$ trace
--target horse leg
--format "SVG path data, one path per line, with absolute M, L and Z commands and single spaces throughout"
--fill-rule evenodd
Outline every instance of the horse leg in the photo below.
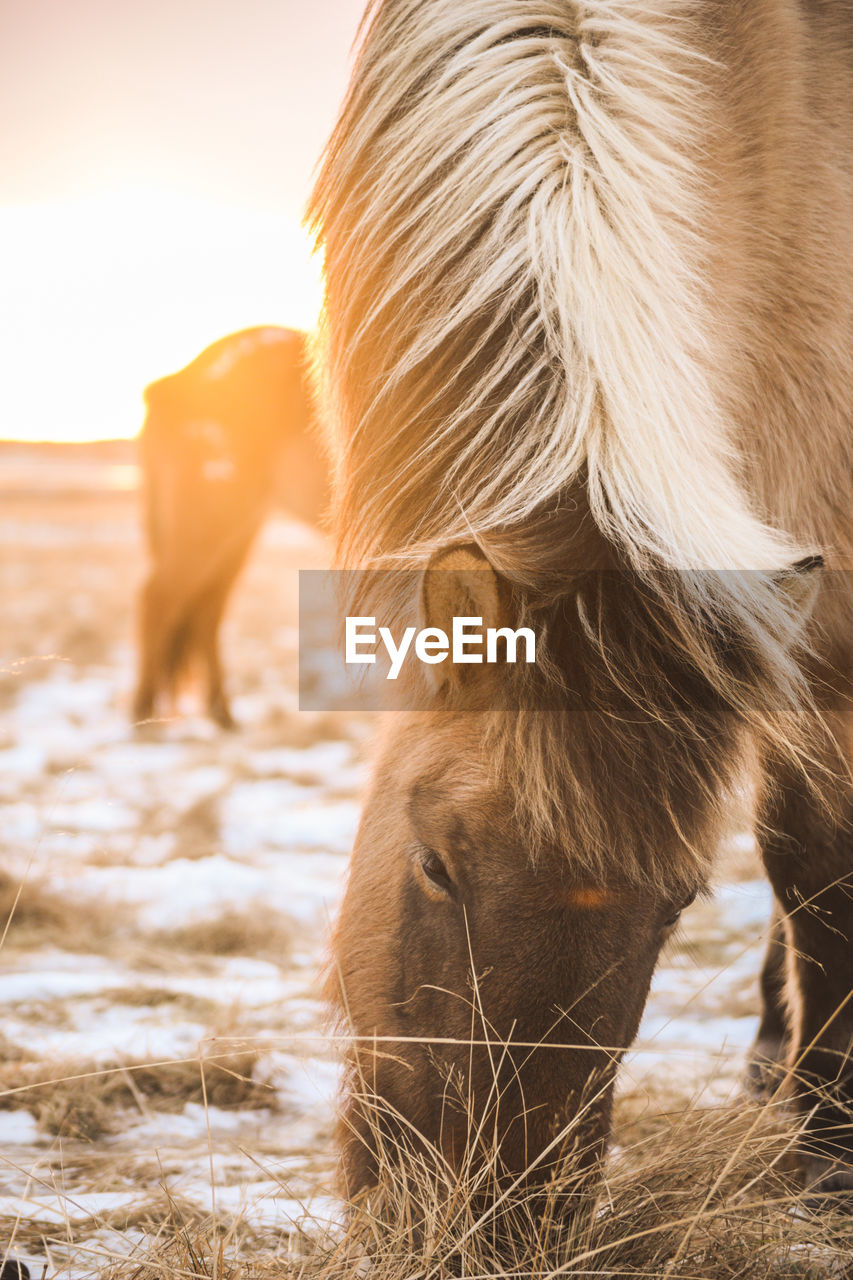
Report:
M 190 581 L 180 549 L 187 541 L 183 524 L 194 507 L 191 494 L 185 493 L 182 501 L 180 442 L 163 435 L 163 427 L 149 411 L 140 439 L 140 455 L 142 479 L 143 517 L 152 567 L 140 593 L 138 609 L 138 673 L 132 716 L 137 723 L 151 719 L 161 701 L 174 700 L 176 682 L 186 660 L 187 610 L 191 598 Z
M 133 718 L 136 723 L 151 719 L 163 694 L 173 695 L 178 668 L 184 663 L 186 648 L 186 594 L 180 583 L 175 584 L 164 570 L 155 568 L 142 588 L 139 605 L 139 663 L 137 683 L 133 703 Z
M 785 937 L 788 951 L 786 1001 L 789 1009 L 790 1035 L 787 1069 L 797 1094 L 796 1104 L 805 1122 L 803 1153 L 807 1183 L 816 1191 L 853 1190 L 853 829 L 853 790 L 836 776 L 837 795 L 819 799 L 792 767 L 779 767 L 770 778 L 762 813 L 762 856 L 778 900 L 783 905 Z M 844 742 L 844 709 L 838 706 L 826 718 L 838 741 Z M 829 763 L 838 771 L 837 759 Z
M 231 730 L 237 727 L 231 712 L 226 692 L 220 645 L 220 628 L 225 609 L 236 579 L 246 559 L 256 532 L 254 528 L 219 566 L 217 578 L 194 603 L 191 621 L 191 645 L 199 655 L 205 672 L 207 712 L 211 719 L 223 729 Z
M 745 1084 L 747 1090 L 758 1097 L 770 1093 L 778 1081 L 781 1065 L 785 1060 L 789 1041 L 787 1012 L 785 1004 L 786 963 L 787 945 L 783 914 L 777 901 L 774 909 L 768 941 L 760 978 L 762 1013 L 755 1041 L 748 1060 Z
M 138 649 L 137 681 L 132 707 L 132 719 L 137 723 L 152 719 L 156 709 L 163 644 L 160 601 L 161 591 L 157 566 L 161 551 L 160 501 L 163 489 L 161 469 L 157 464 L 157 454 L 151 444 L 152 430 L 147 417 L 139 438 L 139 456 L 142 487 L 142 506 L 143 522 L 152 564 L 148 577 L 140 590 L 137 609 Z
M 200 601 L 193 619 L 194 636 L 204 668 L 206 681 L 206 709 L 211 719 L 223 729 L 231 730 L 237 727 L 231 711 L 225 687 L 220 645 L 220 627 L 230 586 L 229 582 L 223 591 L 220 584 Z
M 154 568 L 142 588 L 139 599 L 138 639 L 139 651 L 137 680 L 132 713 L 133 719 L 136 723 L 152 719 L 163 685 L 164 660 L 169 641 L 165 606 L 165 595 L 158 571 Z

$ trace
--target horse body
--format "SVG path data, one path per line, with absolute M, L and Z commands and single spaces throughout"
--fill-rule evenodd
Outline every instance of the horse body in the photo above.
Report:
M 709 79 L 715 98 L 713 117 L 720 122 L 703 159 L 704 177 L 713 198 L 713 215 L 704 231 L 708 245 L 707 275 L 727 338 L 721 387 L 747 489 L 774 525 L 790 531 L 797 540 L 821 545 L 831 565 L 849 567 L 853 551 L 853 523 L 849 517 L 853 444 L 849 429 L 853 376 L 848 355 L 853 334 L 853 167 L 849 156 L 853 131 L 853 5 L 781 4 L 771 2 L 734 7 L 718 25 L 707 51 L 715 60 Z
M 843 753 L 850 745 L 853 493 L 853 6 L 761 0 L 746 5 L 624 0 L 386 0 L 374 8 L 350 91 L 315 194 L 314 213 L 326 251 L 328 391 L 339 435 L 338 550 L 345 566 L 443 568 L 465 614 L 499 608 L 541 630 L 548 641 L 533 673 L 516 672 L 518 714 L 495 710 L 487 675 L 452 674 L 436 689 L 434 710 L 394 720 L 365 810 L 336 939 L 332 995 L 363 1042 L 352 1054 L 345 1166 L 351 1187 L 375 1177 L 377 1140 L 364 1094 L 376 1093 L 457 1168 L 472 1140 L 472 1113 L 488 1114 L 508 1171 L 547 1171 L 564 1128 L 594 1157 L 606 1139 L 612 1075 L 638 1024 L 659 950 L 682 906 L 707 884 L 727 797 L 753 751 L 762 759 L 759 843 L 775 891 L 787 954 L 784 1002 L 765 1022 L 792 1069 L 819 1091 L 799 1103 L 809 1116 L 806 1170 L 826 1186 L 853 1184 L 851 1128 L 851 795 Z M 386 1054 L 363 1044 L 373 1035 L 399 1041 Z M 357 612 L 375 611 L 368 574 Z M 451 558 L 467 547 L 467 586 Z M 572 691 L 572 706 L 554 707 L 557 689 Z M 428 585 L 421 606 L 434 617 Z
M 265 326 L 232 334 L 208 347 L 186 368 L 150 385 L 146 391 L 147 414 L 141 437 L 146 523 L 152 567 L 140 600 L 140 665 L 133 717 L 138 721 L 152 717 L 160 694 L 170 694 L 190 664 L 198 661 L 204 670 L 208 713 L 225 728 L 233 724 L 224 687 L 217 635 L 229 594 L 272 503 L 277 502 L 302 519 L 317 522 L 325 501 L 326 469 L 320 446 L 311 433 L 312 414 L 306 380 L 305 336 L 299 331 Z

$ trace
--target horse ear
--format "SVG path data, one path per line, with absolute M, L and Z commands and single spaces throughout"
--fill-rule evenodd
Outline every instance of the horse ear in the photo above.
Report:
M 164 377 L 146 386 L 143 393 L 143 397 L 146 408 L 151 413 L 163 414 L 175 410 L 179 397 L 178 393 L 180 385 L 179 379 L 180 375 L 173 374 Z
M 823 575 L 824 559 L 821 554 L 813 554 L 803 558 L 776 575 L 777 584 L 801 617 L 803 622 L 807 622 L 810 617 L 817 598 Z
M 511 617 L 508 585 L 500 578 L 486 557 L 476 546 L 465 546 L 438 553 L 432 557 L 422 577 L 420 609 L 422 627 L 440 629 L 448 636 L 452 635 L 454 617 L 480 617 L 483 629 L 509 626 Z M 481 666 L 457 668 L 448 661 L 429 668 L 437 684 L 459 681 L 463 672 L 470 675 L 484 670 Z

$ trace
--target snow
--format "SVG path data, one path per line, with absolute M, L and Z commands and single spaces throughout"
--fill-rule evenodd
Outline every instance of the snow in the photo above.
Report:
M 5 781 L 12 778 L 18 779 L 30 777 L 36 777 L 44 770 L 46 759 L 46 754 L 43 748 L 34 744 L 22 744 L 15 747 L 0 750 L 0 777 Z
M 106 708 L 113 702 L 115 684 L 106 675 L 81 676 L 65 663 L 59 663 L 46 680 L 25 684 L 20 692 L 12 719 L 30 725 L 30 737 L 35 733 L 45 734 L 52 730 L 59 735 L 68 728 L 60 722 L 76 715 L 85 721 L 90 734 L 101 737 L 105 728 L 93 714 Z M 72 748 L 78 745 L 73 739 L 67 743 Z
M 273 780 L 237 783 L 224 799 L 221 812 L 223 845 L 229 853 L 240 855 L 259 849 L 328 849 L 344 854 L 351 848 L 358 822 L 359 806 L 353 801 L 329 801 L 318 804 L 311 789 Z
M 69 1222 L 84 1220 L 118 1210 L 131 1210 L 137 1202 L 134 1193 L 120 1192 L 76 1193 L 72 1196 L 39 1190 L 23 1196 L 0 1196 L 0 1218 L 21 1219 L 26 1222 L 49 1226 L 62 1226 Z
M 210 1105 L 206 1108 L 199 1103 L 188 1102 L 180 1114 L 169 1115 L 168 1124 L 168 1138 L 170 1143 L 191 1141 L 207 1143 L 208 1135 L 215 1140 L 238 1137 L 244 1142 L 260 1136 L 276 1122 L 271 1110 L 260 1109 L 249 1112 L 229 1111 Z M 162 1116 L 154 1116 L 133 1124 L 133 1138 L 138 1146 L 153 1149 L 164 1146 L 164 1129 Z
M 260 855 L 256 866 L 219 854 L 197 859 L 175 858 L 154 866 L 122 866 L 92 867 L 85 885 L 57 876 L 55 884 L 104 901 L 135 905 L 140 923 L 147 928 L 168 929 L 215 918 L 227 909 L 249 911 L 256 905 L 275 908 L 298 923 L 320 923 L 334 907 L 340 894 L 345 860 L 335 855 L 319 853 L 288 853 L 265 859 Z
M 53 954 L 46 956 L 43 952 L 41 963 L 31 971 L 22 970 L 0 974 L 0 1004 L 5 1006 L 20 1002 L 32 1002 L 107 991 L 113 986 L 117 987 L 126 984 L 128 977 L 127 971 L 117 971 L 99 957 Z
M 281 1082 L 279 1086 L 288 1102 L 297 1109 L 309 1114 L 320 1108 L 329 1115 L 337 1104 L 340 1085 L 339 1071 L 336 1062 L 317 1057 L 297 1059 L 289 1055 L 279 1055 L 276 1075 Z
M 194 1182 L 181 1185 L 180 1192 L 209 1213 L 224 1213 L 250 1222 L 257 1227 L 266 1226 L 289 1232 L 301 1230 L 314 1236 L 339 1231 L 343 1228 L 344 1209 L 340 1201 L 321 1195 L 299 1199 L 288 1196 L 282 1184 L 275 1180 L 259 1180 L 241 1185 L 214 1186 L 212 1194 L 210 1184 L 198 1179 Z
M 331 741 L 319 743 L 299 750 L 288 748 L 275 748 L 251 752 L 247 761 L 254 774 L 260 777 L 281 777 L 294 776 L 301 780 L 322 783 L 327 786 L 341 785 L 342 776 L 346 780 L 344 785 L 360 784 L 363 770 L 351 767 L 352 749 L 348 743 Z
M 620 1089 L 641 1088 L 646 1084 L 666 1082 L 679 1094 L 692 1082 L 709 1076 L 715 1100 L 721 1100 L 738 1087 L 746 1053 L 755 1037 L 758 1023 L 757 979 L 768 934 L 772 910 L 772 892 L 767 881 L 751 880 L 720 885 L 710 903 L 699 903 L 686 914 L 683 932 L 690 945 L 663 959 L 656 972 L 636 1042 L 624 1060 Z M 710 940 L 724 956 L 712 965 L 702 964 L 696 957 Z M 751 993 L 751 1010 L 737 1013 L 740 1003 L 734 996 L 745 988 Z M 740 842 L 742 850 L 751 848 L 751 837 Z
M 51 807 L 47 814 L 47 821 L 52 828 L 67 829 L 102 834 L 131 829 L 135 826 L 137 818 L 135 811 L 128 806 L 105 797 L 97 798 L 93 797 L 76 803 L 58 803 Z
M 22 802 L 5 805 L 3 812 L 3 841 L 8 844 L 31 845 L 38 840 L 43 828 L 43 821 L 39 807 L 35 803 Z
M 175 1017 L 162 1010 L 131 1008 L 121 1005 L 107 1005 L 100 999 L 96 1002 L 77 1005 L 73 1025 L 60 1027 L 43 1026 L 34 1030 L 26 1021 L 16 1019 L 14 1012 L 4 1020 L 4 1029 L 9 1039 L 26 1044 L 27 1049 L 47 1061 L 44 1080 L 59 1080 L 67 1078 L 66 1067 L 50 1067 L 50 1063 L 70 1063 L 73 1075 L 75 1062 L 107 1068 L 119 1061 L 140 1061 L 156 1063 L 194 1058 L 209 1032 L 205 1024 Z M 100 995 L 107 995 L 108 987 Z
M 129 1162 L 113 1188 L 88 1191 L 76 1181 L 72 1159 L 60 1191 L 27 1182 L 26 1169 L 42 1170 L 53 1142 L 27 1110 L 0 1111 L 0 1145 L 8 1160 L 0 1185 L 0 1215 L 53 1226 L 86 1221 L 161 1196 L 159 1166 L 146 1185 L 129 1186 L 140 1153 L 161 1163 L 169 1190 L 210 1209 L 209 1144 L 212 1145 L 216 1212 L 284 1232 L 308 1213 L 312 1231 L 335 1228 L 341 1206 L 311 1193 L 319 1177 L 328 1187 L 339 1076 L 336 1048 L 324 1037 L 318 978 L 330 923 L 340 900 L 367 772 L 360 751 L 368 720 L 320 728 L 313 739 L 299 719 L 294 683 L 270 665 L 233 702 L 243 730 L 227 736 L 193 713 L 134 731 L 126 718 L 132 654 L 125 644 L 103 666 L 50 659 L 21 665 L 18 687 L 6 706 L 0 744 L 1 851 L 6 872 L 75 906 L 85 936 L 88 907 L 114 914 L 122 932 L 105 956 L 93 933 L 91 951 L 66 951 L 50 936 L 39 949 L 0 955 L 0 1000 L 4 1009 L 3 1040 L 36 1062 L 45 1081 L 83 1066 L 206 1058 L 247 1047 L 256 1053 L 252 1079 L 271 1086 L 270 1105 L 233 1111 L 188 1100 L 175 1115 L 140 1106 L 94 1149 L 62 1137 L 62 1150 Z M 733 1094 L 756 1026 L 758 974 L 772 899 L 766 882 L 744 878 L 721 884 L 713 901 L 694 904 L 658 969 L 636 1044 L 626 1058 L 618 1087 L 659 1097 L 663 1081 L 675 1105 L 699 1093 L 710 1101 Z M 212 924 L 231 912 L 249 925 L 272 917 L 285 954 L 269 958 L 182 952 L 163 935 L 190 925 Z M 74 1240 L 79 1256 L 65 1268 L 72 1277 L 92 1272 L 86 1249 L 127 1253 L 139 1235 L 99 1224 Z M 314 537 L 293 521 L 275 520 L 267 524 L 258 552 L 277 561 Z M 296 632 L 285 614 L 270 633 L 295 664 Z M 744 831 L 729 846 L 744 861 L 754 854 L 753 837 Z M 59 527 L 40 523 L 34 539 L 49 547 Z M 130 545 L 127 529 L 114 542 Z
M 39 1133 L 37 1123 L 34 1117 L 28 1111 L 0 1111 L 0 1150 L 17 1145 L 29 1145 L 36 1144 L 39 1140 Z

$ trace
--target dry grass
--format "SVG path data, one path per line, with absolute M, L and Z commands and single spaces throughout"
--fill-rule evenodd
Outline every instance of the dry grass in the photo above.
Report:
M 218 851 L 221 843 L 218 796 L 205 796 L 187 808 L 179 817 L 172 827 L 175 841 L 172 857 L 193 860 L 210 856 Z
M 143 1195 L 132 1207 L 112 1209 L 54 1235 L 48 1227 L 18 1230 L 13 1239 L 40 1251 L 90 1249 L 98 1230 L 134 1231 L 142 1238 L 129 1257 L 111 1258 L 108 1246 L 83 1262 L 110 1280 L 311 1280 L 556 1280 L 558 1276 L 625 1277 L 665 1280 L 853 1280 L 853 1221 L 849 1196 L 805 1194 L 797 1182 L 795 1153 L 800 1134 L 788 1105 L 778 1100 L 762 1105 L 742 1100 L 730 1106 L 637 1114 L 635 1099 L 625 1099 L 617 1109 L 614 1149 L 599 1180 L 578 1172 L 578 1125 L 568 1126 L 545 1155 L 550 1165 L 547 1179 L 536 1181 L 534 1165 L 514 1179 L 502 1168 L 499 1150 L 482 1136 L 494 1131 L 498 1092 L 485 1115 L 467 1117 L 478 1137 L 460 1171 L 449 1168 L 440 1152 L 407 1129 L 405 1121 L 366 1093 L 359 1099 L 372 1127 L 371 1143 L 379 1153 L 378 1187 L 348 1206 L 344 1226 L 281 1221 L 277 1232 L 262 1231 L 247 1217 L 222 1212 L 206 1217 L 196 1208 L 181 1209 L 164 1187 L 165 1210 Z M 129 1110 L 180 1110 L 187 1101 L 241 1109 L 272 1104 L 273 1094 L 252 1078 L 258 1057 L 240 1045 L 226 1057 L 214 1043 L 202 1071 L 198 1062 L 127 1065 L 112 1071 L 65 1071 L 61 1079 L 20 1081 L 21 1063 L 6 1066 L 14 1092 L 0 1091 L 0 1107 L 26 1104 L 46 1132 L 88 1138 L 106 1135 Z M 107 1187 L 104 1169 L 94 1178 L 91 1186 Z
M 199 1215 L 193 1208 L 169 1199 L 167 1218 L 162 1218 L 144 1245 L 130 1258 L 115 1262 L 103 1272 L 105 1280 L 186 1280 L 193 1277 L 206 1280 L 275 1280 L 286 1280 L 294 1261 L 290 1238 L 285 1237 L 275 1245 L 261 1246 L 251 1228 L 242 1220 L 231 1224 L 223 1231 L 221 1220 Z M 298 1233 L 307 1253 L 313 1252 L 315 1247 L 309 1238 Z
M 350 1208 L 347 1226 L 331 1238 L 326 1224 L 296 1226 L 274 1251 L 260 1249 L 246 1222 L 186 1220 L 171 1212 L 131 1258 L 115 1262 L 108 1272 L 110 1280 L 176 1280 L 180 1277 L 233 1280 L 274 1275 L 285 1280 L 433 1280 L 494 1280 L 505 1277 L 556 1280 L 557 1276 L 643 1277 L 663 1280 L 813 1280 L 853 1276 L 853 1216 L 828 1200 L 819 1208 L 806 1202 L 789 1168 L 796 1134 L 784 1109 L 743 1104 L 727 1108 L 691 1109 L 676 1117 L 659 1116 L 657 1124 L 633 1142 L 629 1131 L 594 1195 L 587 1195 L 578 1209 L 579 1179 L 566 1162 L 543 1191 L 509 1190 L 497 1175 L 498 1161 L 452 1179 L 443 1168 L 441 1158 L 399 1143 L 382 1163 L 379 1190 Z
M 252 1049 L 210 1053 L 204 1057 L 156 1063 L 125 1062 L 118 1066 L 106 1067 L 81 1062 L 56 1065 L 48 1075 L 44 1063 L 8 1062 L 0 1066 L 0 1109 L 28 1109 L 44 1133 L 94 1141 L 123 1129 L 129 1112 L 144 1117 L 153 1112 L 180 1113 L 189 1102 L 235 1110 L 276 1109 L 277 1099 L 273 1087 L 253 1077 L 260 1054 Z
M 0 937 L 4 948 L 31 949 L 49 947 L 76 952 L 92 953 L 94 937 L 102 951 L 126 931 L 129 918 L 127 910 L 116 904 L 87 899 L 80 901 L 51 889 L 44 879 L 34 872 L 22 879 L 0 872 Z
M 501 1167 L 499 1153 L 488 1149 L 484 1160 L 469 1158 L 458 1177 L 447 1168 L 440 1153 L 403 1137 L 406 1128 L 384 1124 L 380 1105 L 372 1139 L 380 1148 L 380 1187 L 355 1208 L 343 1253 L 335 1249 L 316 1272 L 326 1280 L 340 1280 L 355 1256 L 368 1259 L 375 1280 L 397 1280 L 416 1274 L 426 1277 L 600 1275 L 764 1280 L 827 1275 L 830 1264 L 840 1270 L 853 1259 L 853 1217 L 845 1197 L 805 1198 L 797 1182 L 795 1151 L 798 1131 L 783 1103 L 762 1106 L 744 1103 L 726 1108 L 692 1108 L 618 1131 L 619 1147 L 597 1188 L 579 1170 L 575 1125 L 559 1136 L 548 1156 L 555 1163 L 544 1186 L 525 1177 L 510 1179 Z M 471 1126 L 491 1123 L 492 1115 L 468 1118 Z
M 171 1227 L 171 1216 L 164 1219 L 163 1193 L 152 1199 L 141 1198 L 133 1207 L 102 1211 L 88 1219 L 78 1217 L 61 1233 L 56 1229 L 46 1229 L 44 1222 L 21 1220 L 17 1222 L 0 1217 L 0 1241 L 13 1241 L 9 1257 L 25 1252 L 32 1257 L 56 1256 L 58 1252 L 77 1257 L 83 1271 L 98 1274 L 111 1267 L 113 1259 L 102 1245 L 96 1253 L 83 1243 L 97 1233 L 110 1232 L 138 1232 L 145 1241 L 145 1252 L 155 1249 Z M 208 1217 L 188 1202 L 175 1202 L 175 1208 L 184 1229 L 190 1231 L 203 1230 Z M 29 1263 L 31 1280 L 39 1280 L 43 1270 Z M 59 1267 L 48 1267 L 48 1275 L 61 1274 L 63 1269 Z M 0 1261 L 5 1252 L 0 1244 Z M 0 1280 L 9 1280 L 1 1275 Z
M 268 960 L 281 966 L 289 960 L 294 945 L 293 921 L 262 902 L 258 902 L 249 909 L 225 911 L 213 919 L 199 921 L 157 934 L 153 943 L 173 954 L 177 952 L 192 952 L 204 955 L 226 956 L 247 956 Z
M 44 878 L 33 872 L 22 880 L 0 871 L 0 938 L 4 949 L 42 949 L 46 945 L 60 950 L 91 954 L 95 937 L 99 954 L 123 952 L 151 962 L 146 967 L 156 967 L 157 951 L 162 952 L 171 968 L 176 953 L 187 952 L 202 956 L 249 956 L 286 966 L 291 957 L 295 938 L 293 921 L 260 901 L 247 908 L 226 910 L 217 916 L 146 935 L 142 949 L 132 913 L 120 904 L 88 898 L 80 900 L 52 889 Z
M 797 1182 L 795 1152 L 800 1132 L 786 1103 L 746 1103 L 626 1120 L 617 1114 L 615 1148 L 600 1179 L 579 1172 L 577 1128 L 569 1125 L 546 1155 L 551 1164 L 547 1179 L 535 1182 L 534 1165 L 514 1179 L 501 1167 L 499 1150 L 482 1139 L 494 1120 L 494 1110 L 468 1121 L 481 1135 L 459 1172 L 448 1167 L 442 1155 L 368 1094 L 360 1099 L 372 1126 L 372 1142 L 379 1153 L 378 1187 L 348 1206 L 340 1224 L 283 1221 L 277 1236 L 258 1232 L 246 1218 L 221 1213 L 205 1218 L 167 1198 L 167 1209 L 158 1219 L 149 1206 L 131 1214 L 144 1237 L 131 1256 L 108 1262 L 105 1254 L 96 1270 L 114 1280 L 267 1280 L 436 1280 L 556 1280 L 558 1276 L 632 1277 L 636 1280 L 849 1280 L 853 1277 L 853 1221 L 849 1197 L 805 1195 Z M 235 1070 L 238 1093 L 249 1081 Z M 135 1072 L 138 1085 L 152 1078 Z M 170 1093 L 159 1077 L 156 1087 Z

